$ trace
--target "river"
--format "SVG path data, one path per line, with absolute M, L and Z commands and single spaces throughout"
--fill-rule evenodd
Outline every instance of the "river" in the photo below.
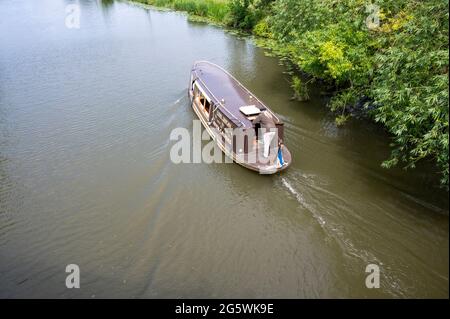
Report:
M 389 136 L 376 126 L 364 121 L 352 120 L 342 128 L 337 128 L 320 87 L 312 88 L 312 101 L 294 102 L 285 69 L 276 58 L 269 57 L 248 38 L 236 36 L 214 26 L 189 21 L 184 14 L 150 9 L 120 1 L 0 0 L 0 297 L 5 298 L 179 298 L 268 298 L 339 298 L 448 297 L 449 247 L 448 193 L 437 186 L 438 178 L 432 165 L 424 164 L 411 171 L 382 169 L 379 164 L 389 156 Z M 285 123 L 286 143 L 293 155 L 293 163 L 287 171 L 276 175 L 262 176 L 234 164 L 174 164 L 170 159 L 170 132 L 179 126 L 192 130 L 194 115 L 186 95 L 190 68 L 194 60 L 208 60 L 223 66 L 278 114 Z M 80 270 L 80 289 L 68 289 L 65 284 L 67 264 L 77 264 Z M 373 263 L 380 268 L 380 288 L 366 288 L 366 266 Z M 79 3 L 80 28 L 67 28 L 68 5 Z

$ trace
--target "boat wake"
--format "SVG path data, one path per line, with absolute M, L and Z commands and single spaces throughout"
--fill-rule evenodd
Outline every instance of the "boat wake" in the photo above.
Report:
M 183 99 L 185 97 L 184 94 L 185 96 L 185 91 L 183 91 L 183 95 L 181 96 L 175 101 L 171 104 L 171 106 L 175 106 L 179 104 Z
M 312 216 L 318 221 L 321 226 L 325 225 L 326 222 L 325 222 L 324 218 L 319 215 L 315 214 L 314 209 L 307 203 L 302 195 L 302 194 L 295 190 L 293 186 L 290 184 L 286 178 L 282 177 L 281 179 L 283 184 L 289 191 L 297 200 L 301 206 L 302 206 L 306 209 L 311 212 Z
M 379 265 L 383 274 L 384 279 L 380 284 L 384 290 L 393 296 L 400 297 L 408 295 L 407 291 L 404 290 L 401 280 L 395 271 L 385 264 L 374 254 L 366 249 L 357 247 L 350 238 L 346 237 L 346 232 L 342 223 L 333 222 L 331 212 L 329 216 L 325 217 L 319 211 L 327 211 L 326 207 L 319 208 L 314 202 L 313 196 L 310 202 L 307 198 L 308 194 L 308 190 L 301 191 L 297 190 L 289 180 L 285 177 L 281 177 L 281 183 L 297 201 L 301 207 L 308 211 L 311 215 L 318 223 L 326 234 L 326 236 L 334 240 L 342 250 L 343 254 L 350 258 L 355 258 L 361 261 L 355 266 L 353 262 L 351 267 L 359 267 L 354 271 L 361 271 L 360 267 L 360 263 L 364 265 L 373 264 Z M 329 192 L 314 184 L 315 182 L 311 176 L 302 176 L 310 185 L 304 185 L 317 191 L 322 190 L 327 193 Z M 330 211 L 335 211 L 331 207 Z

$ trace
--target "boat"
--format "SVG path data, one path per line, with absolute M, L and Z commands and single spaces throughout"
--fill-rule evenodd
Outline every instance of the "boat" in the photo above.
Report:
M 292 162 L 291 154 L 284 142 L 284 125 L 277 115 L 272 111 L 234 77 L 220 66 L 207 61 L 197 61 L 192 66 L 188 91 L 190 102 L 192 108 L 211 137 L 223 152 L 236 163 L 244 167 L 262 174 L 272 174 L 285 170 Z

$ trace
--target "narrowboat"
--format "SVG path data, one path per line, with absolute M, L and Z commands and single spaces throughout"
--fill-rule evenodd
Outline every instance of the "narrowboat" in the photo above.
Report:
M 291 154 L 284 143 L 284 126 L 282 121 L 262 102 L 235 78 L 220 66 L 207 61 L 199 61 L 194 63 L 191 72 L 188 93 L 191 105 L 194 111 L 211 137 L 223 152 L 235 162 L 251 170 L 264 174 L 271 174 L 279 172 L 287 168 L 292 162 Z

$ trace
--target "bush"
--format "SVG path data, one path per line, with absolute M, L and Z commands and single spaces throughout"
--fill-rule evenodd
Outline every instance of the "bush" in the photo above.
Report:
M 260 37 L 268 38 L 272 38 L 273 36 L 271 32 L 268 24 L 267 19 L 263 19 L 257 23 L 254 27 L 253 30 L 253 34 Z
M 449 171 L 448 158 L 449 111 L 448 92 L 448 67 L 449 63 L 448 40 L 448 1 L 434 0 L 423 1 L 415 0 L 381 0 L 377 2 L 381 9 L 379 16 L 381 24 L 373 29 L 369 29 L 365 23 L 368 16 L 364 2 L 356 0 L 329 1 L 325 0 L 277 0 L 268 19 L 272 34 L 279 45 L 279 52 L 285 55 L 299 68 L 312 75 L 335 85 L 338 93 L 330 100 L 330 107 L 337 111 L 341 110 L 337 123 L 341 124 L 345 117 L 346 108 L 364 95 L 370 99 L 373 110 L 368 112 L 374 120 L 384 125 L 393 137 L 391 157 L 383 163 L 383 167 L 391 167 L 401 163 L 406 167 L 415 167 L 416 162 L 425 158 L 433 158 L 442 172 L 442 184 L 448 186 Z
M 243 30 L 248 31 L 252 30 L 256 23 L 256 18 L 254 13 L 251 7 L 253 0 L 231 0 L 229 3 L 229 10 L 228 14 L 226 18 L 226 24 L 231 27 Z
M 303 82 L 300 77 L 296 76 L 292 76 L 292 83 L 291 87 L 293 88 L 294 94 L 294 98 L 298 100 L 299 101 L 305 101 L 309 100 L 309 96 L 308 89 L 306 83 Z

